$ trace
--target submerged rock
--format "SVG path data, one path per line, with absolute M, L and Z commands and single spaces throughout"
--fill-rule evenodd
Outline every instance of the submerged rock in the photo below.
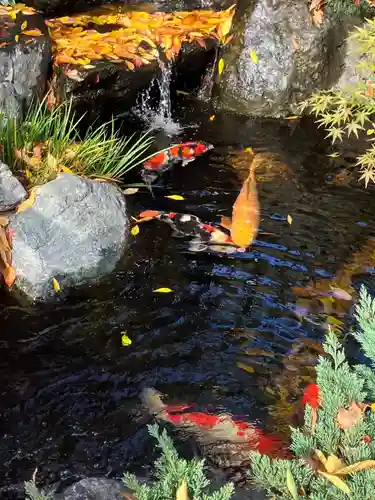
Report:
M 55 495 L 55 500 L 120 500 L 120 499 L 124 500 L 122 493 L 130 493 L 130 490 L 124 486 L 122 482 L 116 480 L 103 478 L 85 478 L 70 486 L 64 491 L 61 494 Z
M 27 193 L 26 191 L 18 180 L 12 173 L 7 165 L 0 161 L 0 212 L 4 212 L 13 209 L 24 200 L 27 198 Z
M 128 241 L 128 221 L 124 197 L 117 187 L 108 183 L 87 180 L 68 174 L 61 174 L 57 179 L 35 189 L 36 199 L 31 207 L 11 216 L 9 228 L 13 231 L 13 265 L 17 273 L 17 278 L 13 288 L 16 293 L 24 295 L 30 300 L 48 300 L 56 294 L 53 283 L 55 277 L 63 291 L 69 287 L 83 285 L 94 281 L 112 271 L 123 255 Z
M 51 55 L 51 45 L 47 28 L 42 17 L 38 15 L 25 15 L 19 12 L 15 21 L 6 15 L 0 15 L 0 24 L 2 28 L 1 39 L 3 43 L 0 49 L 0 113 L 7 117 L 12 118 L 20 116 L 33 99 L 43 97 L 45 91 Z M 27 30 L 38 30 L 41 36 L 30 36 L 21 34 L 26 28 L 21 28 L 26 23 Z
M 332 67 L 336 46 L 343 41 L 338 35 L 337 30 L 327 18 L 321 26 L 313 26 L 307 3 L 296 0 L 258 0 L 255 7 L 241 4 L 233 25 L 234 41 L 224 49 L 223 59 L 225 64 L 222 75 L 218 75 L 214 91 L 214 102 L 217 108 L 249 115 L 272 116 L 280 116 L 295 111 L 295 105 L 316 90 L 328 87 L 336 75 Z M 251 57 L 251 50 L 256 56 Z

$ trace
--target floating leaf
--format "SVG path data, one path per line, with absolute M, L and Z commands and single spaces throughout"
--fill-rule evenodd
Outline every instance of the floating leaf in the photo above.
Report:
M 27 21 L 24 21 L 21 25 L 21 30 L 25 30 L 27 27 L 27 23 L 28 25 Z
M 36 194 L 34 190 L 31 190 L 28 198 L 19 205 L 18 206 L 16 210 L 17 213 L 21 212 L 27 209 L 32 207 L 35 202 L 36 198 Z
M 298 500 L 298 494 L 296 485 L 291 471 L 289 467 L 288 466 L 286 473 L 286 483 L 288 490 L 290 493 L 293 499 L 294 500 Z
M 224 64 L 224 60 L 222 58 L 219 60 L 218 67 L 218 74 L 221 75 L 222 71 L 223 73 L 225 62 Z
M 136 194 L 139 190 L 139 188 L 135 188 L 131 187 L 126 189 L 122 192 L 126 195 L 131 195 Z
M 18 42 L 19 40 L 19 35 L 16 35 L 15 37 L 15 41 Z
M 258 64 L 258 57 L 256 53 L 251 48 L 250 52 L 250 56 L 252 60 L 255 64 Z
M 336 152 L 332 153 L 326 156 L 333 158 L 337 158 L 341 155 L 339 154 L 341 153 Z
M 375 132 L 375 130 L 373 129 L 368 129 L 366 133 L 368 134 L 366 135 L 373 135 Z
M 127 332 L 121 332 L 121 336 L 122 346 L 126 347 L 132 344 L 132 341 L 127 334 Z
M 253 154 L 254 152 L 252 148 L 250 147 L 247 148 L 246 149 L 245 147 L 244 152 L 248 153 L 252 153 Z
M 61 291 L 61 288 L 59 283 L 56 278 L 53 278 L 53 286 L 54 288 L 57 293 Z
M 180 201 L 184 200 L 185 198 L 180 195 L 167 195 L 169 196 L 165 196 L 165 197 L 173 200 Z
M 284 118 L 287 120 L 296 120 L 300 118 L 300 117 L 296 115 L 292 115 Z
M 237 367 L 249 373 L 255 373 L 255 369 L 251 366 L 241 362 L 237 362 Z
M 292 218 L 288 213 L 287 217 L 287 221 L 289 224 L 290 226 L 292 223 Z
M 160 287 L 162 288 L 155 289 L 154 292 L 157 293 L 170 293 L 173 291 L 170 288 L 166 287 Z
M 140 231 L 139 227 L 140 226 L 136 225 L 131 229 L 131 234 L 134 236 L 138 235 Z
M 215 115 L 211 115 L 209 118 L 210 121 L 213 121 L 215 119 Z

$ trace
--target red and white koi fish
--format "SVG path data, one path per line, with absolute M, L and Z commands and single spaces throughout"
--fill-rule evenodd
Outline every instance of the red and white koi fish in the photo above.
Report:
M 177 237 L 193 237 L 189 246 L 189 250 L 194 251 L 201 251 L 210 247 L 214 251 L 227 253 L 228 248 L 232 248 L 232 252 L 237 250 L 232 241 L 230 236 L 219 228 L 205 223 L 195 215 L 189 214 L 184 214 L 172 212 L 165 212 L 154 210 L 147 210 L 140 213 L 137 222 L 145 222 L 154 219 L 167 223 L 173 230 L 172 236 Z M 216 245 L 220 245 L 220 248 L 216 248 Z
M 258 451 L 262 454 L 277 458 L 284 458 L 292 456 L 286 444 L 277 436 L 266 434 L 262 429 L 258 428 L 251 423 L 234 419 L 230 414 L 221 414 L 217 415 L 201 412 L 190 411 L 192 405 L 180 404 L 182 405 L 168 405 L 163 403 L 161 397 L 160 393 L 151 388 L 147 388 L 142 391 L 141 396 L 142 401 L 156 418 L 170 423 L 182 430 L 194 435 L 198 443 L 204 446 L 217 444 L 220 445 L 224 442 L 237 446 L 226 448 L 233 451 L 233 460 L 238 459 L 234 455 L 241 449 L 241 454 L 246 453 L 248 461 L 248 451 Z M 228 459 L 230 464 L 230 456 Z
M 164 172 L 170 169 L 175 163 L 182 162 L 183 166 L 193 161 L 197 158 L 213 148 L 212 145 L 201 142 L 188 142 L 176 145 L 163 152 L 157 154 L 144 163 L 141 175 L 145 183 L 151 184 L 153 182 Z

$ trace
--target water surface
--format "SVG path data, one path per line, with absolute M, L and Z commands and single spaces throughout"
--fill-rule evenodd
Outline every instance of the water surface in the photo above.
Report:
M 204 140 L 214 144 L 215 150 L 184 168 L 178 167 L 164 176 L 162 188 L 155 189 L 155 199 L 145 190 L 128 198 L 130 211 L 134 216 L 141 210 L 155 208 L 196 214 L 207 222 L 217 222 L 222 214 L 228 216 L 248 168 L 248 155 L 243 151 L 250 146 L 264 156 L 257 171 L 262 222 L 261 229 L 274 235 L 260 235 L 249 251 L 228 256 L 209 253 L 191 253 L 185 240 L 172 238 L 169 227 L 155 221 L 142 225 L 140 234 L 133 239 L 130 256 L 121 263 L 118 272 L 100 286 L 81 291 L 51 307 L 17 308 L 3 297 L 1 309 L 0 412 L 3 434 L 0 444 L 0 482 L 4 491 L 30 477 L 37 466 L 42 482 L 66 484 L 84 475 L 120 476 L 125 469 L 146 473 L 155 455 L 145 425 L 151 421 L 138 400 L 142 387 L 153 387 L 165 394 L 169 402 L 195 402 L 202 411 L 229 412 L 272 430 L 277 427 L 270 409 L 277 399 L 274 392 L 279 383 L 290 389 L 295 372 L 306 370 L 306 381 L 324 333 L 319 321 L 300 321 L 293 310 L 297 299 L 290 288 L 304 285 L 312 279 L 331 278 L 374 234 L 375 201 L 371 190 L 332 184 L 333 160 L 326 156 L 332 151 L 311 123 L 256 121 L 243 117 L 218 114 L 212 122 L 210 109 L 195 109 L 188 100 L 179 104 L 177 119 L 184 128 L 179 140 Z M 374 291 L 373 264 L 366 261 L 363 272 L 353 279 L 355 289 L 364 283 Z M 128 347 L 121 346 L 121 334 L 125 330 L 134 342 Z M 157 287 L 171 287 L 173 294 L 159 295 L 152 292 Z M 181 194 L 186 200 L 174 201 L 164 197 L 169 194 Z M 309 355 L 291 356 L 301 346 Z M 160 144 L 168 138 L 159 136 Z

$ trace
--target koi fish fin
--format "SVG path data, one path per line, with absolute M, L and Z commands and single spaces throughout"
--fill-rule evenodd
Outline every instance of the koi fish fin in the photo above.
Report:
M 230 217 L 226 217 L 222 216 L 221 219 L 220 225 L 226 229 L 231 230 L 232 224 L 232 219 Z
M 189 158 L 191 159 L 186 159 L 182 161 L 182 166 L 185 166 L 195 160 L 195 158 Z
M 185 236 L 186 235 L 182 232 L 175 229 L 174 229 L 172 233 L 172 237 L 177 238 L 184 238 Z

